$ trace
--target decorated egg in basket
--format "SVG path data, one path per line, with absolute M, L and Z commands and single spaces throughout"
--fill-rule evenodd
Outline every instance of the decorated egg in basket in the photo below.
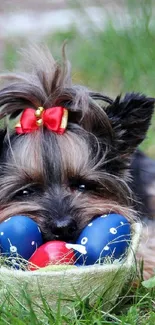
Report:
M 10 217 L 0 224 L 0 251 L 1 255 L 8 257 L 9 257 L 10 261 L 15 266 L 16 262 L 14 258 L 17 257 L 24 258 L 22 259 L 28 260 L 30 257 L 39 246 L 43 244 L 42 235 L 40 229 L 36 222 L 34 221 L 30 218 L 26 216 L 22 215 L 16 215 L 11 217 Z
M 81 245 L 85 248 L 83 253 L 76 251 L 76 265 L 91 265 L 97 263 L 103 263 L 107 257 L 111 259 L 111 261 L 122 258 L 126 251 L 129 246 L 131 238 L 131 228 L 130 224 L 127 219 L 123 216 L 115 213 L 105 214 L 98 217 L 91 222 L 84 228 L 76 242 L 77 245 Z
M 67 246 L 67 243 L 66 243 L 62 241 L 54 240 L 46 243 L 40 246 L 34 253 L 29 260 L 28 269 L 33 271 L 39 268 L 45 267 L 49 265 L 68 264 L 72 265 L 75 261 L 75 255 L 73 249 Z

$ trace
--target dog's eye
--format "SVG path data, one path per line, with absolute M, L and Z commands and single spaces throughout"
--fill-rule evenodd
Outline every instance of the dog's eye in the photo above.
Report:
M 70 186 L 71 190 L 74 191 L 85 192 L 86 191 L 86 187 L 85 184 L 79 184 L 81 185 L 76 184 L 78 185 L 73 184 L 71 185 Z
M 33 194 L 35 192 L 31 189 L 25 189 L 18 191 L 15 195 L 16 198 L 27 197 Z
M 94 183 L 85 181 L 73 180 L 69 183 L 71 184 L 69 185 L 71 190 L 76 191 L 74 190 L 81 192 L 91 191 L 95 191 L 96 186 L 95 185 Z
M 80 184 L 77 186 L 77 190 L 81 192 L 87 191 L 86 190 L 87 188 L 85 184 Z
M 31 192 L 33 191 L 27 190 L 29 189 L 25 189 L 21 191 L 20 190 L 20 194 L 23 196 L 27 196 L 33 193 Z M 19 194 L 19 193 L 18 192 L 18 194 Z

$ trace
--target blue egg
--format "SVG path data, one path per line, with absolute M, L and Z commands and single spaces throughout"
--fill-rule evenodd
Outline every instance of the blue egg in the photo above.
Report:
M 123 216 L 115 213 L 110 213 L 112 214 L 102 215 L 98 217 L 91 222 L 84 228 L 76 242 L 76 244 L 84 246 L 84 253 L 76 252 L 77 265 L 91 265 L 97 263 L 104 263 L 105 258 L 110 257 L 111 260 L 119 259 L 123 257 L 130 243 L 131 237 L 131 229 L 130 224 L 127 219 Z
M 41 232 L 39 227 L 35 221 L 34 221 L 30 218 L 26 216 L 21 215 L 17 215 L 9 218 L 0 224 L 0 250 L 1 254 L 5 256 L 10 257 L 10 261 L 14 262 L 15 265 L 15 262 L 14 257 L 21 257 L 26 260 L 28 260 L 37 248 L 42 245 L 43 241 Z

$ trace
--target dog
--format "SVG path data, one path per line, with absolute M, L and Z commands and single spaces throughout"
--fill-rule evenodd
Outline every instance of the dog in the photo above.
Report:
M 48 50 L 49 49 L 35 48 L 30 50 L 26 55 L 28 65 L 23 73 L 9 73 L 1 75 L 0 106 L 0 118 L 1 122 L 0 143 L 0 223 L 11 216 L 19 214 L 27 215 L 37 222 L 41 229 L 44 242 L 57 239 L 69 242 L 74 242 L 82 230 L 88 223 L 101 214 L 113 212 L 123 214 L 131 223 L 137 220 L 139 212 L 135 203 L 138 199 L 134 194 L 135 185 L 134 178 L 136 170 L 135 161 L 139 144 L 144 140 L 151 121 L 154 108 L 154 99 L 138 93 L 128 93 L 123 97 L 117 96 L 115 100 L 98 92 L 92 91 L 82 86 L 74 85 L 71 78 L 70 66 L 63 49 L 62 64 L 56 62 Z

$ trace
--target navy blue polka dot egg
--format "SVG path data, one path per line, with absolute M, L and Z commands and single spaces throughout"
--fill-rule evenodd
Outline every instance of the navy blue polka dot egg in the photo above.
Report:
M 97 263 L 104 263 L 108 256 L 112 261 L 121 258 L 125 255 L 126 251 L 129 246 L 131 239 L 131 229 L 130 224 L 127 219 L 123 216 L 119 214 L 113 213 L 109 214 L 105 214 L 100 216 L 95 219 L 84 228 L 76 242 L 77 247 L 76 258 L 76 265 L 91 265 Z M 78 249 L 78 244 L 79 246 L 80 249 Z
M 40 229 L 35 221 L 30 218 L 26 216 L 21 215 L 17 215 L 9 218 L 0 224 L 0 251 L 1 255 L 8 258 L 8 264 L 10 260 L 10 265 L 18 268 L 18 259 L 20 262 L 20 258 L 28 260 L 38 247 L 43 244 L 42 235 Z

